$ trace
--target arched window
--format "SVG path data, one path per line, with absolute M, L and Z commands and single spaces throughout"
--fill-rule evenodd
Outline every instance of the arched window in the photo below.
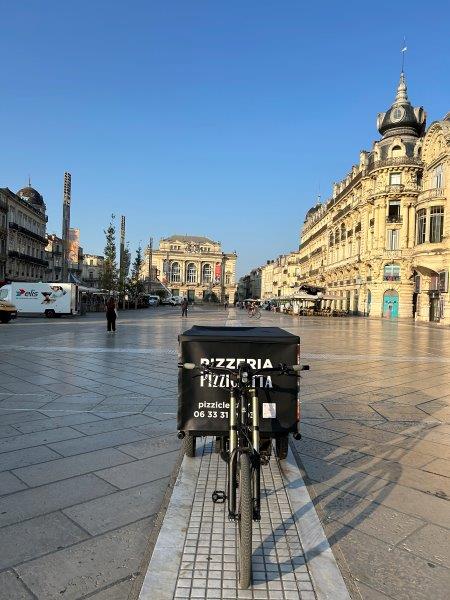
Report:
M 187 278 L 186 276 L 187 282 L 188 283 L 196 283 L 197 275 L 197 271 L 196 267 L 194 263 L 189 263 L 187 267 L 187 272 L 186 270 Z
M 346 229 L 345 224 L 342 223 L 341 226 L 341 233 L 340 238 L 341 236 L 341 241 L 345 241 L 346 237 Z
M 335 243 L 338 243 L 340 238 L 339 235 L 339 229 L 336 229 L 335 231 L 335 235 L 334 240 L 335 238 Z
M 330 232 L 329 239 L 329 245 L 332 246 L 333 246 L 334 242 L 334 237 L 333 232 Z
M 212 266 L 209 264 L 204 264 L 203 267 L 202 277 L 203 283 L 210 283 L 212 280 Z
M 175 283 L 179 283 L 181 281 L 180 272 L 180 266 L 178 262 L 174 262 L 171 266 L 171 282 Z
M 391 154 L 393 158 L 394 158 L 398 157 L 402 155 L 402 150 L 401 146 L 397 145 L 395 145 L 392 149 Z

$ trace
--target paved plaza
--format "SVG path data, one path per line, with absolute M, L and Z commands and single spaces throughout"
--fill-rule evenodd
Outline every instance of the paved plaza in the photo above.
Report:
M 103 315 L 57 320 L 21 319 L 0 329 L 0 599 L 63 599 L 130 600 L 138 597 L 161 519 L 160 507 L 166 507 L 181 459 L 176 434 L 177 334 L 187 327 L 176 309 L 165 307 L 121 314 L 116 335 L 107 334 Z M 257 325 L 278 325 L 302 336 L 302 361 L 312 365 L 302 380 L 302 439 L 291 446 L 352 599 L 447 599 L 450 582 L 450 483 L 450 331 L 441 328 L 359 318 L 337 319 L 301 318 L 265 312 Z M 230 315 L 250 324 L 243 311 L 194 308 L 186 323 L 225 325 Z

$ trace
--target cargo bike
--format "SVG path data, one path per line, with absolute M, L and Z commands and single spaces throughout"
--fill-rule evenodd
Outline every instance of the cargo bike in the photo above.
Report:
M 195 326 L 180 336 L 180 356 L 178 420 L 179 437 L 183 439 L 186 456 L 194 457 L 197 437 L 214 436 L 216 450 L 227 464 L 227 490 L 215 490 L 211 500 L 216 503 L 228 503 L 228 518 L 238 525 L 238 554 L 239 584 L 242 589 L 248 588 L 251 582 L 252 546 L 252 521 L 260 521 L 261 509 L 261 467 L 269 461 L 274 440 L 277 459 L 285 459 L 288 452 L 288 436 L 291 432 L 296 439 L 300 438 L 298 427 L 300 417 L 298 396 L 299 388 L 299 372 L 310 368 L 299 364 L 300 341 L 298 337 L 278 328 L 268 327 L 203 327 Z

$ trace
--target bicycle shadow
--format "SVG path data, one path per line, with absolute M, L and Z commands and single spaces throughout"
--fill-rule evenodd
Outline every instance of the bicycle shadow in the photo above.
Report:
M 390 494 L 395 484 L 401 479 L 404 467 L 400 461 L 412 451 L 422 438 L 410 436 L 405 444 L 407 448 L 393 444 L 391 448 L 384 447 L 383 458 L 364 453 L 364 447 L 356 452 L 365 455 L 359 458 L 358 471 L 351 471 L 352 461 L 341 464 L 337 462 L 326 463 L 327 455 L 322 455 L 321 459 L 325 465 L 319 481 L 321 489 L 320 493 L 305 505 L 298 509 L 288 518 L 281 521 L 270 534 L 266 535 L 254 550 L 255 555 L 263 555 L 265 564 L 278 566 L 277 570 L 265 570 L 265 581 L 278 581 L 286 573 L 295 573 L 298 567 L 325 553 L 329 548 L 333 548 L 353 530 L 372 517 Z M 309 512 L 318 507 L 322 516 L 320 520 L 322 527 L 327 519 L 333 520 L 333 531 L 331 536 L 306 549 L 301 545 L 302 551 L 292 552 L 288 540 L 288 549 L 289 557 L 279 557 L 277 550 L 277 542 L 286 540 L 287 534 L 298 533 L 302 522 Z M 300 476 L 287 484 L 290 491 L 318 482 L 309 478 L 307 466 L 304 470 L 304 479 Z M 271 495 L 282 492 L 286 485 L 282 484 L 273 490 L 269 490 Z M 406 431 L 418 423 L 404 422 Z M 364 472 L 364 460 L 369 468 Z M 283 543 L 283 556 L 287 553 Z M 323 489 L 328 481 L 330 486 Z M 368 442 L 367 449 L 372 445 Z

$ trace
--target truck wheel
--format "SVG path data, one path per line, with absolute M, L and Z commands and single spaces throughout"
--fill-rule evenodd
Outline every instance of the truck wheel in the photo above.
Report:
M 275 441 L 276 441 L 276 455 L 279 460 L 283 460 L 287 458 L 289 446 L 288 443 L 288 435 L 284 435 L 281 437 L 277 437 Z
M 52 310 L 48 309 L 44 311 L 46 312 L 44 313 L 47 318 L 54 318 L 55 316 L 55 311 L 51 309 Z
M 195 457 L 196 443 L 196 439 L 194 436 L 190 435 L 186 435 L 184 439 L 184 452 L 187 457 Z

